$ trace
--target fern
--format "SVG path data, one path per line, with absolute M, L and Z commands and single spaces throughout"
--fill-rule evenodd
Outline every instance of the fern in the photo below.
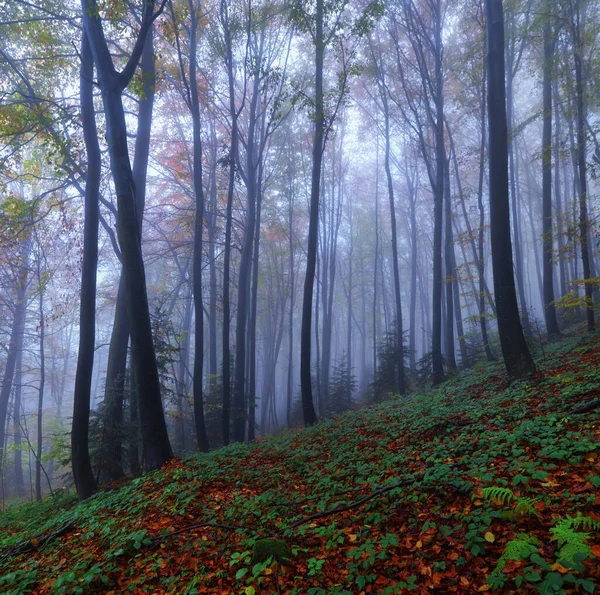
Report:
M 557 559 L 560 564 L 566 567 L 574 569 L 580 569 L 584 566 L 580 563 L 591 554 L 590 546 L 585 541 L 590 538 L 590 533 L 574 530 L 579 527 L 588 528 L 591 530 L 597 530 L 600 526 L 600 522 L 588 517 L 583 517 L 580 513 L 575 517 L 568 517 L 559 520 L 555 527 L 551 528 L 550 531 L 553 535 L 551 540 L 556 541 L 560 549 L 557 555 Z
M 498 575 L 504 568 L 508 560 L 522 561 L 528 559 L 530 555 L 536 552 L 539 546 L 539 542 L 534 536 L 526 534 L 520 533 L 515 535 L 514 539 L 508 542 L 501 557 L 498 562 L 496 567 L 491 574 Z
M 538 515 L 534 505 L 541 501 L 542 497 L 532 498 L 522 498 L 515 495 L 511 489 L 504 487 L 493 486 L 483 489 L 483 497 L 487 500 L 494 500 L 503 505 L 508 505 L 514 501 L 515 503 L 514 510 L 506 517 L 513 521 L 529 515 Z
M 574 517 L 567 517 L 561 520 L 557 526 L 557 527 L 566 527 L 578 529 L 580 527 L 587 531 L 600 531 L 600 521 L 587 516 L 583 516 L 580 512 Z
M 510 503 L 515 497 L 514 493 L 509 488 L 494 486 L 486 488 L 483 489 L 483 495 L 484 499 L 489 500 L 495 500 L 499 502 L 504 505 Z

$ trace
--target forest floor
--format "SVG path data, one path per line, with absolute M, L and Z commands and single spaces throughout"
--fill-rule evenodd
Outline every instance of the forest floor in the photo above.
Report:
M 240 444 L 170 463 L 162 469 L 100 494 L 81 504 L 65 496 L 64 501 L 22 505 L 0 514 L 0 594 L 82 594 L 294 594 L 499 593 L 593 593 L 600 581 L 600 410 L 576 415 L 569 410 L 600 396 L 600 334 L 574 336 L 545 347 L 537 359 L 538 373 L 530 381 L 508 385 L 501 363 L 481 363 L 437 388 L 345 414 L 306 430 L 289 432 L 249 445 Z

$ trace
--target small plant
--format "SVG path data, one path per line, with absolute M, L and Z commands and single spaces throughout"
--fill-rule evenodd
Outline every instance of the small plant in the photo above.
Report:
M 535 504 L 539 503 L 542 499 L 541 497 L 533 498 L 525 498 L 516 496 L 511 489 L 504 487 L 493 486 L 483 489 L 483 498 L 486 500 L 495 501 L 506 506 L 512 503 L 514 507 L 509 511 L 505 511 L 502 517 L 514 521 L 530 515 L 539 516 L 535 508 Z

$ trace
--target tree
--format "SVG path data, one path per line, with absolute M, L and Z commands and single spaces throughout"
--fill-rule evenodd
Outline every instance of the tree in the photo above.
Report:
M 141 27 L 130 57 L 122 71 L 116 70 L 105 38 L 101 16 L 96 0 L 82 0 L 84 29 L 89 39 L 103 101 L 106 120 L 106 131 L 113 179 L 116 191 L 119 217 L 118 228 L 125 278 L 125 297 L 131 334 L 133 371 L 138 387 L 138 398 L 142 400 L 139 408 L 144 468 L 149 469 L 158 468 L 172 457 L 163 409 L 151 327 L 137 210 L 135 185 L 128 152 L 126 123 L 121 95 L 135 73 L 150 27 L 162 10 L 163 6 L 155 13 L 153 0 L 145 3 Z
M 203 224 L 205 207 L 203 180 L 201 124 L 200 104 L 198 91 L 197 60 L 198 30 L 201 13 L 196 0 L 188 0 L 188 8 L 190 21 L 189 30 L 189 51 L 188 68 L 186 72 L 176 24 L 177 46 L 182 79 L 185 91 L 185 101 L 191 114 L 193 130 L 193 160 L 192 173 L 195 204 L 193 251 L 194 338 L 194 362 L 193 379 L 194 411 L 196 438 L 200 451 L 207 452 L 209 448 L 204 416 L 203 381 L 204 335 L 204 321 L 202 281 Z M 171 5 L 174 21 L 175 16 Z
M 535 366 L 526 343 L 519 315 L 513 270 L 508 193 L 508 143 L 506 109 L 505 73 L 504 58 L 504 24 L 502 0 L 486 0 L 487 64 L 489 81 L 488 90 L 490 218 L 494 287 L 500 342 L 504 360 L 510 378 L 519 379 L 535 373 Z
M 360 16 L 352 23 L 345 22 L 343 18 L 348 0 L 335 0 L 331 2 L 316 0 L 313 13 L 305 3 L 295 0 L 292 11 L 292 16 L 302 30 L 310 35 L 314 49 L 314 95 L 311 101 L 314 130 L 313 136 L 308 239 L 307 244 L 307 258 L 303 296 L 301 332 L 301 343 L 300 370 L 302 405 L 305 425 L 309 426 L 317 422 L 312 393 L 311 358 L 313 295 L 317 256 L 317 244 L 322 163 L 326 140 L 347 92 L 347 79 L 350 73 L 348 59 L 341 34 L 345 30 L 352 36 L 361 36 L 372 27 L 374 19 L 380 17 L 382 6 L 377 0 L 370 2 Z M 342 55 L 342 72 L 338 74 L 338 89 L 334 96 L 334 107 L 326 117 L 324 82 L 324 68 L 326 49 L 330 44 L 339 42 Z
M 542 216 L 543 226 L 542 230 L 543 238 L 543 286 L 544 310 L 547 334 L 551 340 L 557 337 L 560 333 L 554 304 L 553 255 L 552 182 L 552 82 L 554 54 L 556 39 L 553 35 L 551 18 L 552 8 L 552 2 L 546 0 L 545 5 L 548 13 L 545 17 L 543 35 L 543 128 L 542 151 Z
M 87 167 L 84 209 L 84 229 L 80 303 L 80 334 L 74 396 L 73 420 L 71 434 L 71 453 L 73 474 L 78 497 L 83 500 L 93 494 L 97 488 L 96 481 L 90 462 L 88 441 L 89 434 L 90 396 L 94 357 L 95 341 L 96 284 L 98 256 L 98 199 L 100 182 L 101 158 L 96 125 L 93 98 L 93 59 L 87 34 L 84 30 L 82 37 L 80 85 L 80 93 L 82 125 L 87 155 Z

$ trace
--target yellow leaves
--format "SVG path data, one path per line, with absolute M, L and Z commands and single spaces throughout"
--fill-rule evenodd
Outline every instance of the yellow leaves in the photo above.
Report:
M 356 542 L 357 538 L 357 535 L 355 534 L 349 534 L 348 537 L 349 541 L 352 543 Z
M 423 543 L 420 539 L 416 544 L 416 548 L 420 549 L 421 548 L 423 547 Z
M 558 562 L 557 562 L 551 566 L 551 570 L 558 572 L 561 574 L 566 574 L 572 571 L 570 569 L 563 566 Z
M 485 585 L 481 585 L 478 589 L 478 592 L 483 592 L 487 591 L 491 589 L 491 585 L 487 584 L 483 584 Z
M 495 541 L 495 535 L 491 532 L 489 531 L 484 534 L 484 539 L 489 543 L 494 543 Z
M 541 485 L 545 487 L 558 487 L 559 485 L 559 483 L 553 480 L 548 480 L 550 481 L 544 482 Z

